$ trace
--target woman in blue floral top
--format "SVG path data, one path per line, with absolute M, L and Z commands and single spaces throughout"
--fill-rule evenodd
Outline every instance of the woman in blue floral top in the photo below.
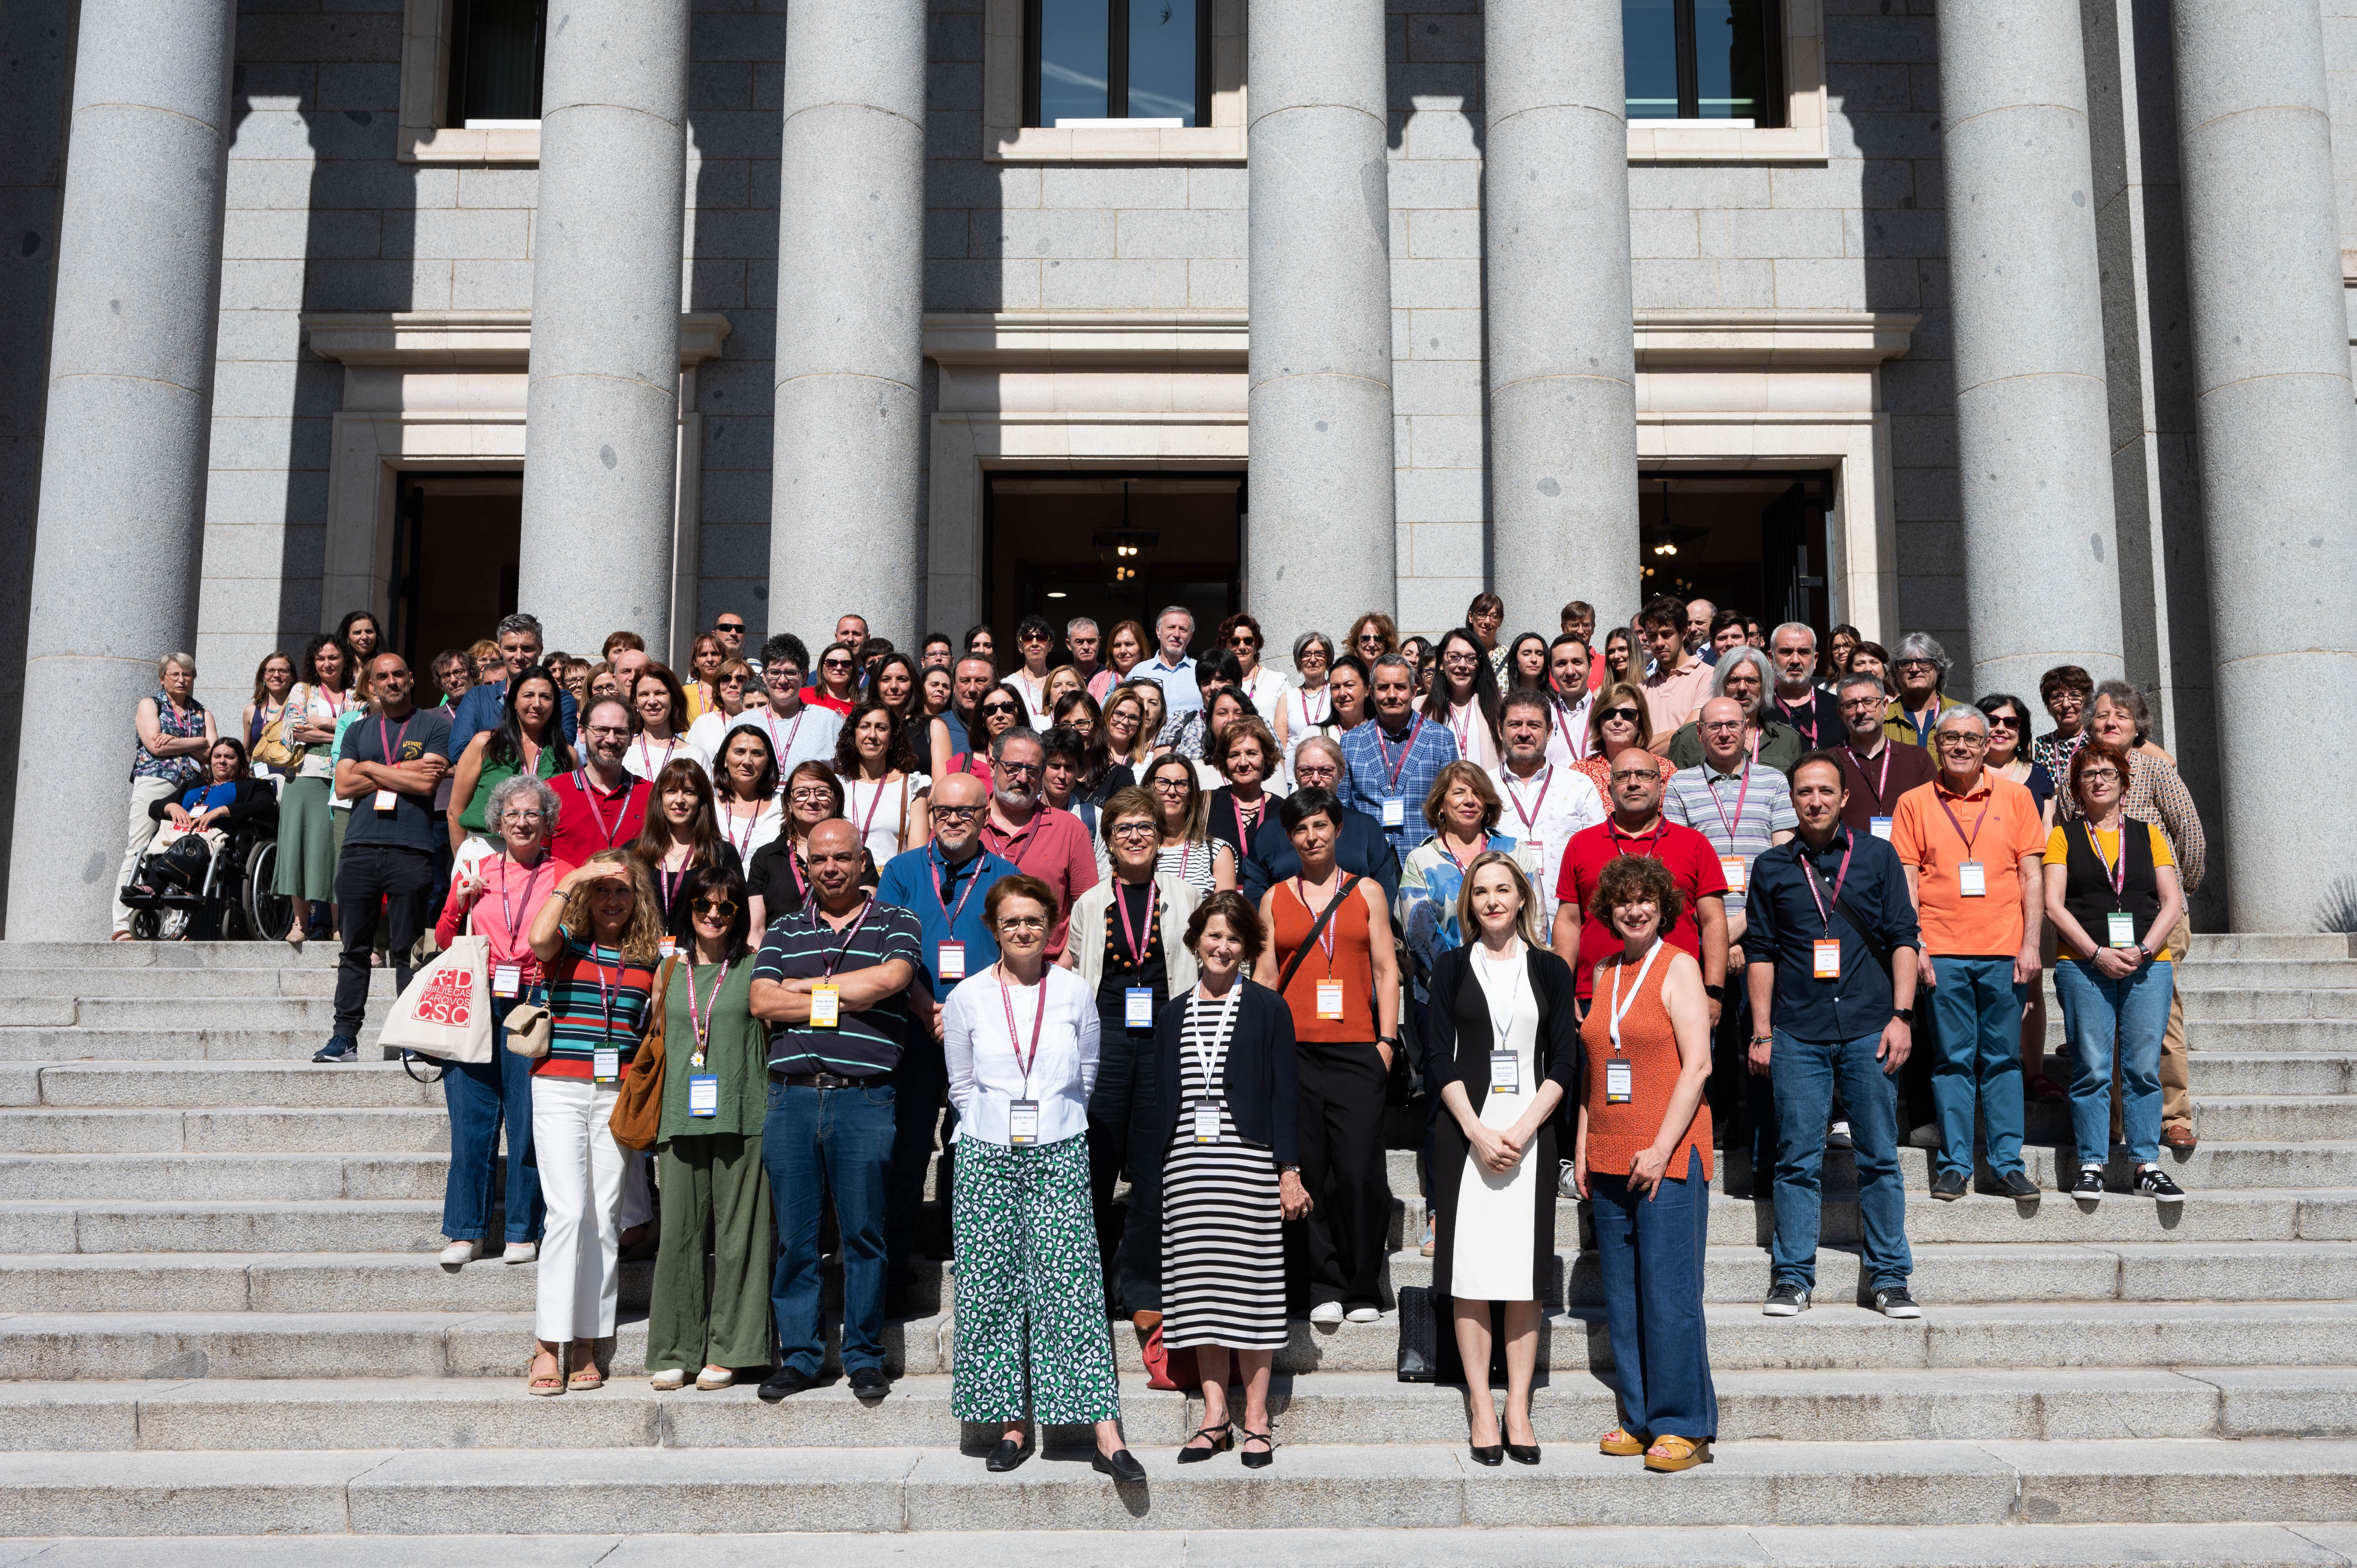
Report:
M 135 711 L 135 747 L 131 777 L 126 852 L 114 885 L 119 892 L 113 910 L 113 940 L 131 940 L 131 911 L 120 902 L 119 890 L 131 882 L 159 826 L 149 809 L 155 802 L 176 796 L 205 774 L 204 759 L 217 736 L 212 714 L 191 695 L 197 671 L 192 655 L 174 651 L 157 661 L 158 693 L 140 700 Z

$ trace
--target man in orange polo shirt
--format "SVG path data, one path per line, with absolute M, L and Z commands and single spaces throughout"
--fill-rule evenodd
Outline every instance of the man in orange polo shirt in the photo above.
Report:
M 1904 867 L 1922 929 L 1921 980 L 1929 986 L 1936 1050 L 1931 1082 L 1941 1133 L 1930 1196 L 1946 1201 L 1962 1197 L 1974 1165 L 1975 1103 L 1985 1124 L 1986 1156 L 1995 1185 L 1982 1189 L 2018 1198 L 2035 1197 L 2040 1189 L 2024 1170 L 2021 1150 L 2024 1119 L 2018 1042 L 2026 993 L 2040 973 L 2043 828 L 2037 804 L 2026 788 L 1983 768 L 1988 726 L 1977 710 L 1959 706 L 1940 716 L 1935 739 L 1941 771 L 1932 781 L 1902 795 L 1895 808 L 1891 843 Z

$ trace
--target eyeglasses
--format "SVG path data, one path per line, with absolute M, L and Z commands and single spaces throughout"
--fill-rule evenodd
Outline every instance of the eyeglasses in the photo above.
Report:
M 1248 634 L 1237 634 L 1230 638 L 1228 645 L 1234 649 L 1257 649 L 1260 645 L 1259 639 Z
M 1728 733 L 1739 733 L 1744 727 L 1744 720 L 1718 721 L 1703 724 L 1700 727 L 1704 732 L 1718 734 Z
M 2120 781 L 2123 776 L 2116 768 L 2087 768 L 2081 776 L 2083 782 L 2106 781 L 2115 782 Z
M 1634 725 L 1640 720 L 1641 713 L 1637 707 L 1622 706 L 1604 710 L 1598 714 L 1599 722 L 1620 721 Z
M 1004 775 L 1019 778 L 1037 777 L 1042 772 L 1041 765 L 1038 764 L 1001 761 L 996 765 L 996 771 Z
M 931 817 L 935 821 L 972 821 L 978 817 L 981 808 L 974 806 L 934 805 L 930 810 Z
M 1035 631 L 1021 635 L 1018 640 L 1025 644 L 1047 644 L 1052 640 L 1048 634 Z
M 1987 715 L 1987 722 L 1991 730 L 2004 729 L 2008 730 L 2018 730 L 2021 727 L 2020 721 L 2013 717 L 2000 714 Z
M 833 792 L 822 787 L 812 787 L 791 790 L 789 797 L 792 803 L 800 805 L 821 804 L 832 805 L 834 799 Z
M 501 813 L 501 821 L 522 823 L 537 823 L 543 820 L 543 813 L 538 811 L 510 810 Z
M 714 900 L 698 897 L 691 902 L 694 914 L 699 917 L 710 916 L 725 919 L 733 919 L 738 907 L 734 900 Z
M 627 726 L 606 726 L 591 725 L 586 727 L 587 733 L 594 736 L 626 738 L 630 734 Z
M 1986 736 L 1966 732 L 1943 734 L 1938 737 L 1940 746 L 1945 748 L 1970 750 L 1984 749 L 1987 744 Z
M 1339 777 L 1339 770 L 1330 767 L 1313 764 L 1305 767 L 1297 761 L 1294 771 L 1297 781 L 1302 784 L 1322 786 L 1329 783 Z
M 1012 916 L 1002 918 L 997 924 L 1001 932 L 1044 932 L 1049 923 L 1043 917 L 1029 917 Z
M 1155 824 L 1147 822 L 1125 822 L 1114 824 L 1109 831 L 1112 837 L 1118 839 L 1149 838 L 1157 835 L 1159 831 Z
M 1149 787 L 1158 792 L 1172 792 L 1183 794 L 1189 790 L 1191 781 L 1187 779 L 1164 778 L 1154 779 Z
M 1903 672 L 1909 671 L 1926 672 L 1935 671 L 1938 667 L 1933 661 L 1922 659 L 1907 659 L 1897 661 L 1894 667 L 1897 671 Z

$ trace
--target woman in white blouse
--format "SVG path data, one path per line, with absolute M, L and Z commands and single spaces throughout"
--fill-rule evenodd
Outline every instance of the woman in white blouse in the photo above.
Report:
M 1024 1442 L 1026 1409 L 1042 1424 L 1093 1424 L 1096 1469 L 1121 1481 L 1143 1481 L 1146 1472 L 1124 1444 L 1118 1423 L 1119 1401 L 1091 1200 L 1086 1108 L 1099 1066 L 1100 1025 L 1094 997 L 1077 973 L 1045 962 L 1046 940 L 1057 914 L 1052 892 L 1037 878 L 1014 874 L 998 879 L 985 894 L 985 915 L 1000 950 L 1000 962 L 956 987 L 942 1013 L 951 1100 L 959 1116 L 952 1201 L 959 1262 L 952 1411 L 959 1421 L 1000 1424 L 1003 1435 L 986 1461 L 991 1472 L 1012 1470 L 1029 1455 Z
M 870 698 L 855 707 L 839 734 L 834 767 L 845 789 L 845 815 L 859 829 L 865 845 L 879 867 L 903 851 L 922 847 L 929 840 L 930 778 L 917 770 L 907 731 L 898 713 L 883 702 Z

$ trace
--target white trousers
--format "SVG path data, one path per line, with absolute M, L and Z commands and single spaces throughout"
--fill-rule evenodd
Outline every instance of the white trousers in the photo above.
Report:
M 545 1217 L 537 1266 L 535 1334 L 540 1340 L 560 1344 L 576 1338 L 605 1338 L 615 1334 L 619 1281 L 619 1208 L 626 1154 L 611 1136 L 610 1121 L 620 1086 L 598 1085 L 587 1079 L 541 1074 L 533 1079 L 533 1131 Z
M 162 824 L 149 815 L 149 805 L 160 799 L 177 797 L 188 787 L 162 779 L 143 777 L 132 779 L 126 826 L 127 848 L 113 890 L 113 932 L 126 932 L 131 929 L 132 912 L 120 902 L 120 890 L 129 884 Z

